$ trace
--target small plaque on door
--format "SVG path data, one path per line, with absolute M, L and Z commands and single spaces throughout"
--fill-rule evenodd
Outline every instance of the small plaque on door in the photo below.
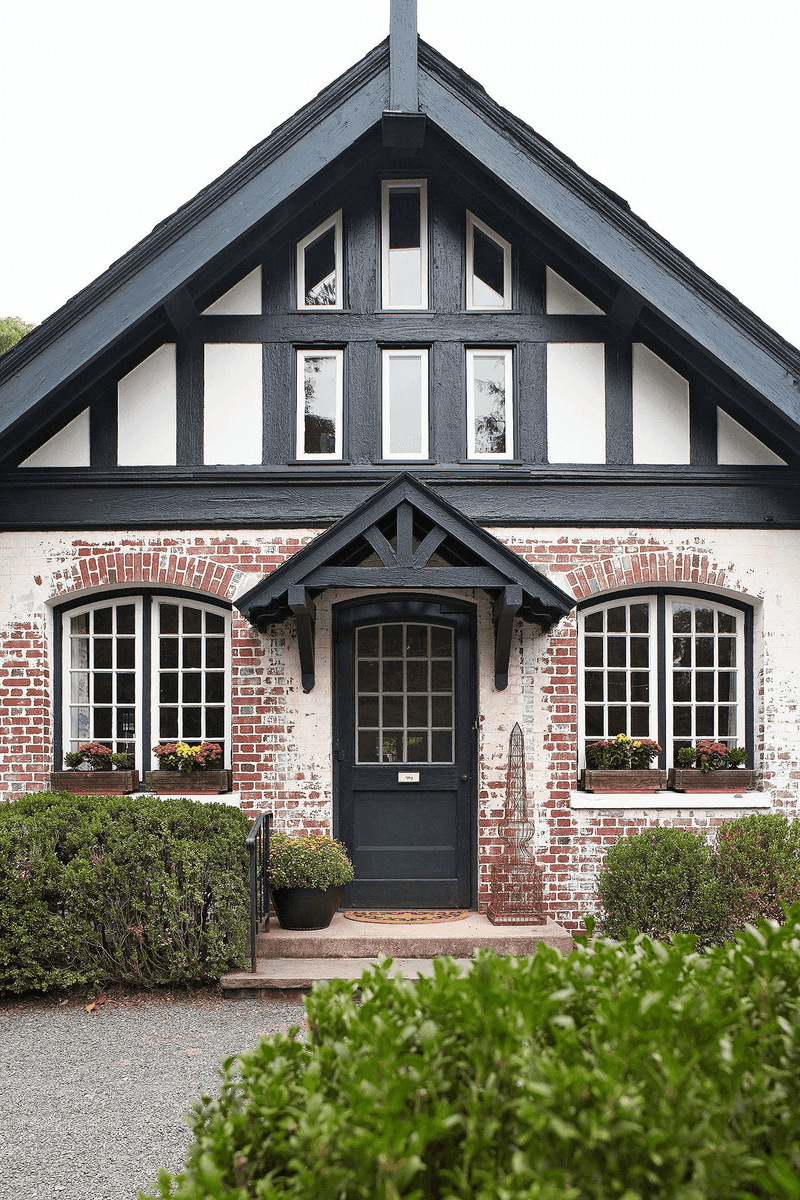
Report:
M 419 772 L 402 772 L 398 772 L 398 783 L 419 783 L 420 777 Z

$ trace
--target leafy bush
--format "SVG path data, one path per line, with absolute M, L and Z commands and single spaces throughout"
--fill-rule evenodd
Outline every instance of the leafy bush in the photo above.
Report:
M 662 750 L 661 746 L 654 740 L 645 738 L 633 739 L 620 732 L 614 739 L 604 739 L 586 744 L 586 766 L 591 769 L 646 769 Z
M 344 886 L 354 879 L 354 869 L 343 844 L 325 835 L 293 835 L 277 832 L 270 836 L 269 873 L 271 887 L 279 889 L 293 887 L 327 888 L 333 886 Z
M 241 811 L 218 804 L 200 804 L 181 798 L 79 796 L 46 793 L 22 797 L 15 804 L 0 805 L 0 993 L 108 982 L 181 985 L 217 979 L 224 971 L 247 960 L 249 930 L 246 839 L 250 821 Z
M 649 828 L 628 839 L 622 839 L 609 849 L 598 883 L 598 893 L 603 907 L 602 926 L 605 933 L 614 938 L 623 938 L 631 930 L 664 939 L 678 933 L 696 934 L 701 946 L 719 943 L 724 939 L 728 926 L 725 890 L 717 872 L 714 854 L 704 837 L 679 828 Z
M 160 1175 L 158 1196 L 178 1200 L 401 1200 L 623 1200 L 795 1200 L 800 1194 L 800 1022 L 800 905 L 785 928 L 764 924 L 741 935 L 736 944 L 696 955 L 687 936 L 668 946 L 642 937 L 623 945 L 599 939 L 566 957 L 546 946 L 529 959 L 500 958 L 484 950 L 465 976 L 453 960 L 436 960 L 434 977 L 411 985 L 392 978 L 389 964 L 363 972 L 360 982 L 335 982 L 316 987 L 307 1003 L 309 1040 L 299 1041 L 295 1031 L 262 1040 L 259 1047 L 225 1063 L 220 1098 L 202 1097 L 191 1118 L 194 1137 L 183 1173 Z
M 800 821 L 790 821 L 781 814 L 756 813 L 723 824 L 719 830 L 717 855 L 719 872 L 727 892 L 732 924 L 735 929 L 760 918 L 783 920 L 783 906 L 800 901 Z
M 697 742 L 695 747 L 684 747 L 678 750 L 678 763 L 685 768 L 696 768 L 705 773 L 716 770 L 733 769 L 745 764 L 747 759 L 747 750 L 743 747 L 730 747 L 725 744 L 704 739 Z

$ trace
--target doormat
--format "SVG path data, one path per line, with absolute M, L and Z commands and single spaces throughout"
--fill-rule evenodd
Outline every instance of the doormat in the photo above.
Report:
M 427 909 L 415 909 L 413 910 L 346 910 L 343 914 L 346 919 L 354 921 L 374 923 L 397 924 L 440 923 L 462 921 L 471 915 L 469 910 Z

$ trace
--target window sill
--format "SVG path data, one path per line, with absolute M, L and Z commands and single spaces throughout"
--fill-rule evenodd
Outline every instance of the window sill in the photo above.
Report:
M 241 792 L 233 791 L 225 793 L 192 793 L 188 787 L 186 792 L 181 794 L 180 798 L 184 798 L 201 803 L 218 803 L 237 808 L 241 807 Z M 155 798 L 172 799 L 176 798 L 174 794 L 137 791 L 130 795 L 134 798 L 149 796 Z
M 650 793 L 590 793 L 575 790 L 570 793 L 570 807 L 577 810 L 646 809 L 692 810 L 699 809 L 771 809 L 771 801 L 768 794 L 760 791 L 749 791 L 737 793 L 710 792 L 704 793 L 682 793 L 666 790 Z

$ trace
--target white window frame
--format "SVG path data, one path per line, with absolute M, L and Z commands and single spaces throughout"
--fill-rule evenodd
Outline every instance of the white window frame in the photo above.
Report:
M 629 594 L 622 596 L 613 596 L 604 601 L 579 610 L 577 659 L 578 667 L 578 728 L 579 764 L 582 769 L 586 765 L 585 752 L 587 737 L 585 731 L 585 710 L 587 706 L 585 695 L 585 670 L 624 670 L 629 677 L 631 670 L 640 669 L 631 667 L 629 654 L 626 668 L 609 668 L 607 664 L 601 668 L 587 667 L 585 663 L 584 623 L 586 615 L 622 605 L 647 604 L 649 609 L 648 625 L 649 655 L 650 691 L 649 711 L 650 715 L 650 732 L 648 736 L 658 742 L 659 716 L 659 673 L 658 618 L 657 599 L 655 595 L 644 592 L 641 596 Z M 606 698 L 602 706 L 607 711 L 608 702 Z M 630 711 L 631 704 L 629 699 L 625 706 Z M 590 736 L 589 742 L 599 739 Z M 604 642 L 608 633 L 603 633 Z M 625 636 L 630 639 L 629 630 Z M 630 696 L 630 686 L 626 693 Z
M 159 612 L 161 605 L 187 607 L 220 616 L 224 619 L 224 665 L 222 669 L 225 683 L 225 696 L 223 702 L 225 712 L 224 739 L 225 753 L 223 763 L 232 761 L 232 616 L 231 611 L 214 604 L 204 602 L 184 594 L 177 593 L 165 595 L 157 594 L 152 597 L 150 622 L 151 660 L 150 714 L 151 724 L 151 739 L 155 745 L 161 744 L 159 682 L 161 670 L 159 645 L 160 631 Z M 151 764 L 149 769 L 158 769 L 159 765 L 151 749 L 145 748 L 144 753 L 145 761 L 149 756 Z M 213 742 L 214 738 L 202 736 L 198 739 L 193 737 L 191 742 L 208 740 Z M 176 669 L 180 677 L 184 670 L 180 662 Z M 205 708 L 205 702 L 201 702 L 200 707 Z M 182 706 L 179 698 L 177 706 Z
M 158 768 L 152 747 L 144 744 L 143 716 L 147 705 L 150 718 L 150 739 L 154 746 L 159 743 L 159 613 L 160 604 L 186 606 L 223 617 L 224 626 L 224 665 L 221 669 L 224 679 L 224 722 L 225 764 L 230 765 L 232 753 L 232 612 L 226 607 L 180 591 L 165 593 L 144 591 L 137 594 L 95 594 L 83 604 L 59 608 L 57 617 L 61 622 L 61 752 L 63 758 L 72 749 L 71 726 L 71 648 L 70 621 L 83 614 L 102 608 L 135 605 L 134 637 L 135 643 L 135 702 L 121 707 L 132 707 L 135 713 L 134 758 L 138 770 L 140 761 L 144 770 Z M 149 635 L 150 641 L 150 693 L 147 697 L 143 692 L 144 666 L 144 648 Z M 78 738 L 78 744 L 92 740 L 104 742 L 110 740 L 89 735 Z M 149 629 L 145 629 L 145 612 L 149 613 Z M 91 677 L 95 670 L 90 661 L 88 670 Z M 123 740 L 112 735 L 111 742 Z M 90 704 L 76 707 L 94 707 Z
M 66 754 L 85 742 L 110 740 L 115 744 L 119 739 L 112 734 L 111 739 L 101 739 L 92 733 L 79 737 L 74 747 L 71 735 L 71 708 L 88 707 L 91 711 L 95 706 L 93 701 L 94 689 L 90 682 L 90 692 L 92 699 L 85 704 L 77 703 L 73 705 L 71 698 L 72 665 L 71 660 L 72 638 L 70 631 L 70 622 L 75 618 L 101 608 L 114 608 L 135 605 L 134 631 L 135 651 L 135 697 L 133 705 L 124 705 L 134 709 L 135 735 L 131 739 L 135 745 L 137 754 L 142 735 L 142 716 L 143 608 L 141 596 L 107 594 L 100 596 L 95 595 L 83 605 L 62 609 L 60 613 L 62 635 L 62 664 L 61 681 L 62 703 L 62 754 L 66 763 Z M 90 679 L 97 673 L 91 661 L 91 648 L 94 635 L 89 635 L 90 661 L 87 668 Z M 118 706 L 112 702 L 112 711 Z M 116 676 L 116 669 L 112 669 L 112 674 Z
M 690 708 L 694 711 L 697 707 L 732 707 L 736 709 L 737 719 L 737 735 L 713 739 L 733 746 L 746 745 L 746 714 L 747 692 L 745 645 L 745 614 L 741 609 L 726 606 L 722 600 L 716 601 L 704 596 L 668 595 L 666 599 L 665 627 L 666 647 L 667 692 L 666 715 L 666 744 L 669 766 L 678 766 L 670 760 L 675 739 L 695 742 L 705 735 L 698 734 L 686 737 L 674 735 L 674 710 L 676 706 Z M 691 666 L 675 665 L 673 661 L 672 640 L 677 635 L 673 629 L 673 610 L 675 606 L 692 608 L 710 608 L 735 618 L 735 634 L 725 634 L 721 636 L 735 636 L 736 664 L 734 668 L 718 667 L 708 668 L 700 667 L 700 672 L 713 671 L 715 678 L 720 671 L 733 670 L 737 679 L 736 698 L 734 702 L 720 702 L 717 698 L 705 705 L 696 701 L 675 702 L 673 698 L 673 678 L 676 673 L 687 672 L 694 678 L 698 668 L 694 660 Z M 693 640 L 699 635 L 695 631 L 687 635 Z M 716 640 L 720 635 L 715 632 L 712 636 Z
M 343 236 L 342 209 L 339 210 L 317 226 L 297 243 L 296 254 L 297 298 L 297 308 L 301 311 L 323 313 L 342 309 L 344 304 L 343 267 Z M 315 305 L 305 304 L 305 269 L 304 256 L 306 248 L 331 228 L 334 228 L 334 244 L 336 287 L 335 304 Z
M 512 248 L 509 242 L 467 209 L 466 234 L 466 309 L 476 311 L 497 311 L 510 310 L 512 306 Z M 499 304 L 479 304 L 474 299 L 474 232 L 475 228 L 499 246 L 503 253 L 503 298 Z
M 466 349 L 467 434 L 467 459 L 475 461 L 505 461 L 514 459 L 514 403 L 513 350 L 506 348 L 481 347 Z M 504 411 L 506 430 L 506 450 L 501 452 L 477 451 L 475 443 L 475 358 L 488 357 L 503 358 L 505 362 L 505 392 Z
M 393 178 L 382 180 L 381 198 L 381 284 L 382 308 L 395 311 L 406 311 L 427 310 L 429 306 L 429 257 L 427 179 L 413 179 Z M 389 202 L 392 189 L 418 188 L 420 193 L 420 269 L 421 277 L 420 302 L 415 305 L 395 305 L 391 303 L 389 233 Z
M 312 462 L 341 461 L 343 456 L 344 376 L 344 351 L 340 349 L 317 348 L 299 348 L 296 352 L 296 387 L 295 458 L 300 461 Z M 313 453 L 304 451 L 305 441 L 305 364 L 308 358 L 334 358 L 336 365 L 336 405 L 335 428 L 335 448 L 333 452 Z
M 579 768 L 585 767 L 585 749 L 588 740 L 585 731 L 585 670 L 632 670 L 629 661 L 626 668 L 585 667 L 585 617 L 592 613 L 621 605 L 648 603 L 649 607 L 650 673 L 650 738 L 659 742 L 659 731 L 662 726 L 659 698 L 663 691 L 665 703 L 663 718 L 663 746 L 667 768 L 677 766 L 672 757 L 674 740 L 698 740 L 701 735 L 676 739 L 673 734 L 673 675 L 675 671 L 695 671 L 697 667 L 674 666 L 672 660 L 672 607 L 711 608 L 734 617 L 736 628 L 736 655 L 737 697 L 734 705 L 737 710 L 737 734 L 724 739 L 729 745 L 748 746 L 748 710 L 751 683 L 747 674 L 746 638 L 747 620 L 745 611 L 737 606 L 725 604 L 725 598 L 699 593 L 662 592 L 658 593 L 644 591 L 639 595 L 631 591 L 579 609 L 577 635 L 578 707 L 578 736 Z M 658 594 L 664 596 L 664 646 L 660 645 Z M 659 670 L 663 661 L 665 678 L 661 680 Z M 714 675 L 728 668 L 714 666 Z M 715 707 L 724 702 L 714 700 Z M 695 701 L 686 703 L 696 708 Z M 609 707 L 606 699 L 602 707 Z
M 428 375 L 428 348 L 393 348 L 382 350 L 382 459 L 394 461 L 420 461 L 429 459 L 430 415 L 430 403 Z M 420 381 L 422 401 L 420 408 L 420 438 L 421 450 L 418 454 L 391 452 L 390 385 L 389 363 L 393 358 L 409 358 L 419 358 L 421 362 Z

